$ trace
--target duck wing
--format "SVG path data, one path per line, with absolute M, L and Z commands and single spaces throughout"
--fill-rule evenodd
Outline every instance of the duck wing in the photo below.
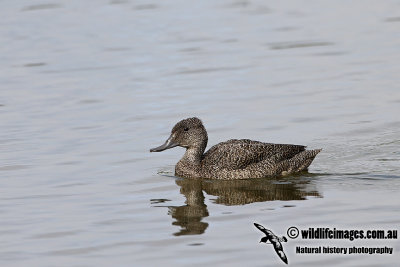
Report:
M 217 144 L 210 148 L 204 155 L 202 163 L 208 166 L 215 166 L 215 168 L 219 168 L 231 170 L 242 169 L 250 165 L 267 159 L 271 159 L 271 161 L 278 162 L 292 157 L 300 152 L 305 150 L 305 146 L 298 145 L 265 143 L 246 139 L 237 140 L 236 138 L 228 141 Z

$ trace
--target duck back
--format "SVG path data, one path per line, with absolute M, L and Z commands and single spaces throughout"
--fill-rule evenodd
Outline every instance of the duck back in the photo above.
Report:
M 202 167 L 214 166 L 214 168 L 230 170 L 236 170 L 245 168 L 250 165 L 269 159 L 270 162 L 278 162 L 284 159 L 288 159 L 305 150 L 306 147 L 301 145 L 281 144 L 275 144 L 249 140 L 250 139 L 232 139 L 213 146 L 204 154 L 202 161 Z

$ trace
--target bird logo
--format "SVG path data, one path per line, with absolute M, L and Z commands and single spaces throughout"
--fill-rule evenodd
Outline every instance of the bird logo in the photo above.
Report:
M 288 260 L 283 250 L 283 246 L 282 246 L 281 242 L 287 242 L 287 238 L 285 236 L 279 237 L 274 234 L 271 230 L 267 229 L 261 225 L 256 223 L 254 223 L 255 227 L 257 228 L 265 234 L 265 235 L 266 236 L 261 238 L 260 243 L 262 242 L 267 244 L 271 244 L 273 245 L 276 252 L 281 259 L 281 260 L 287 264 L 288 264 Z M 266 242 L 270 241 L 269 242 L 269 243 Z

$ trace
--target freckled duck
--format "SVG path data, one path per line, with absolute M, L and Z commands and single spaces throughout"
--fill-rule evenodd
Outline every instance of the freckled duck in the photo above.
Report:
M 204 154 L 208 139 L 207 132 L 200 119 L 194 117 L 182 120 L 174 126 L 168 139 L 164 144 L 158 147 L 151 149 L 150 152 L 160 152 L 164 150 L 178 146 L 186 148 L 186 152 L 182 158 L 175 166 L 175 175 L 180 177 L 191 178 L 203 178 L 232 180 L 237 179 L 260 178 L 289 175 L 298 172 L 305 171 L 314 159 L 321 149 L 311 150 L 305 150 L 305 146 L 299 145 L 266 143 L 244 139 L 239 140 L 235 139 L 220 143 L 212 147 Z

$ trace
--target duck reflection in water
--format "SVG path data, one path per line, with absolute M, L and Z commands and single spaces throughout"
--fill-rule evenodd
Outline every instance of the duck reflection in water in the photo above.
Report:
M 277 200 L 287 201 L 292 200 L 305 200 L 308 196 L 321 197 L 314 184 L 310 183 L 309 177 L 302 178 L 294 177 L 294 179 L 276 180 L 261 179 L 243 180 L 216 180 L 182 179 L 176 179 L 176 183 L 180 188 L 180 193 L 186 197 L 185 205 L 179 206 L 165 206 L 155 205 L 155 207 L 168 207 L 169 211 L 168 213 L 174 220 L 173 225 L 180 226 L 181 230 L 173 234 L 177 236 L 184 235 L 194 235 L 203 234 L 208 227 L 208 223 L 201 220 L 209 215 L 203 191 L 208 195 L 217 197 L 211 200 L 217 204 L 221 204 L 229 206 L 238 205 Z M 158 204 L 166 201 L 158 201 L 154 198 L 152 204 Z

